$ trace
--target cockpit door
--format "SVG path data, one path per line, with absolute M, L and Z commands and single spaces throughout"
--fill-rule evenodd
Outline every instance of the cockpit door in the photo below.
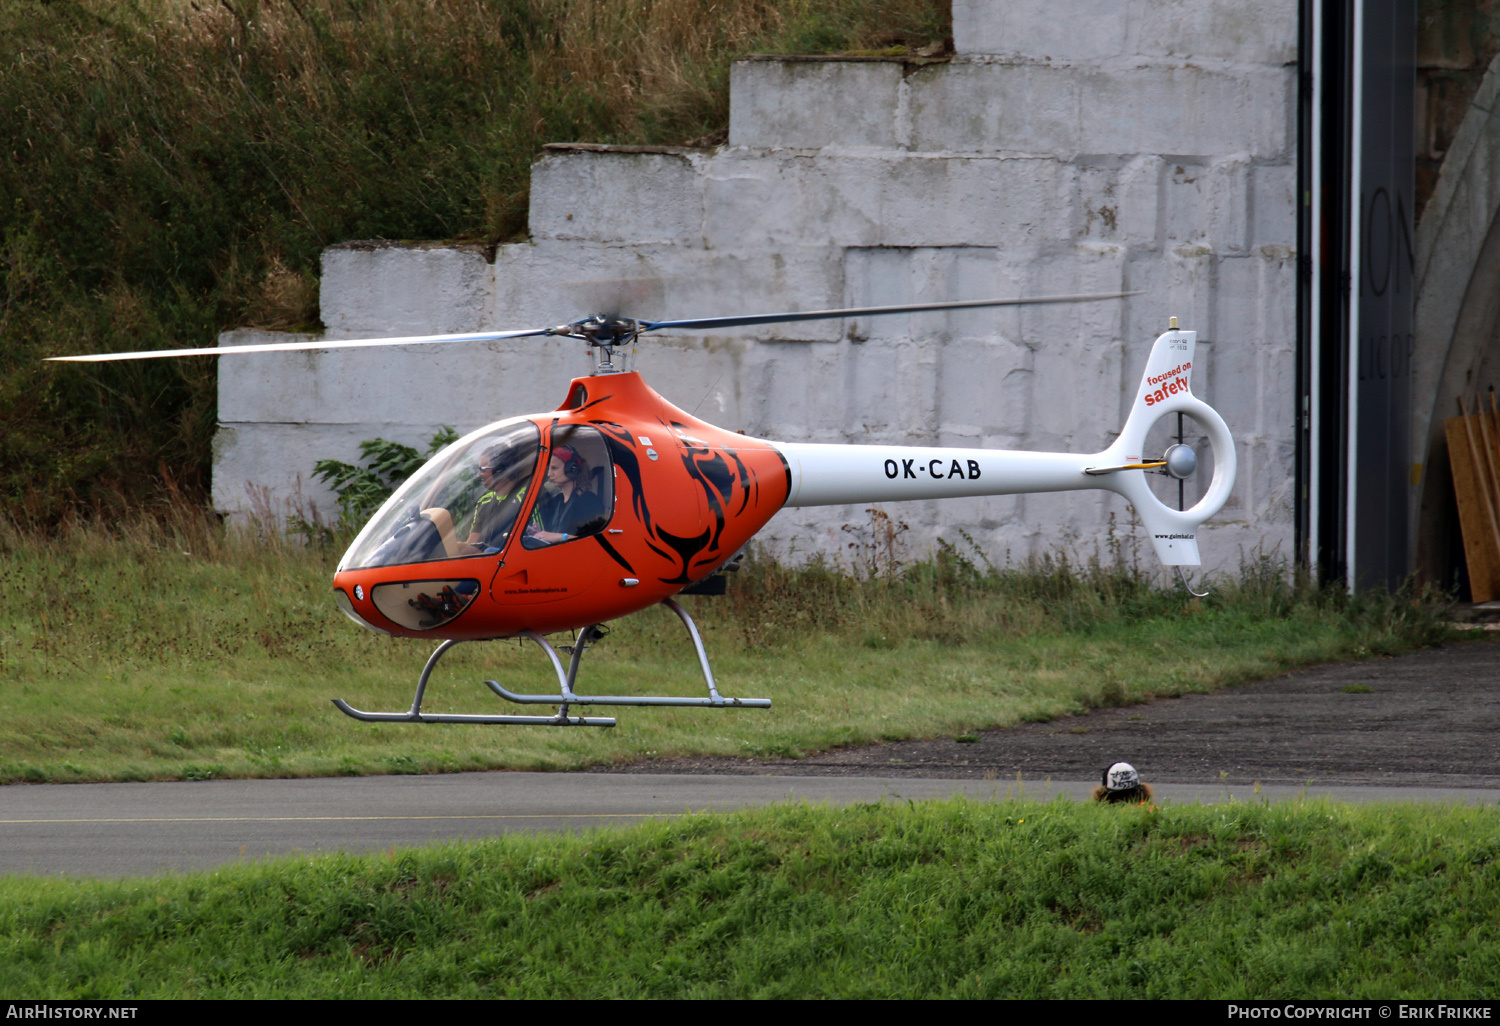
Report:
M 511 606 L 548 603 L 575 596 L 595 584 L 612 561 L 595 537 L 606 531 L 614 513 L 614 470 L 603 438 L 595 427 L 554 423 L 546 438 L 543 456 L 545 463 L 535 496 L 525 512 L 526 521 L 493 578 L 490 594 L 495 602 Z

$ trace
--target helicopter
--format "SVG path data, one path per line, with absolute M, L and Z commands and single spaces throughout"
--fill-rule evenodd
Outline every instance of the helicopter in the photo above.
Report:
M 535 336 L 582 341 L 593 357 L 593 373 L 571 380 L 562 403 L 552 412 L 511 417 L 479 428 L 445 446 L 397 489 L 357 534 L 335 571 L 332 588 L 339 610 L 354 623 L 381 634 L 441 640 L 421 671 L 409 710 L 371 713 L 334 698 L 340 712 L 364 722 L 399 722 L 610 727 L 616 718 L 576 713 L 590 706 L 677 706 L 769 709 L 771 700 L 721 695 L 697 627 L 676 596 L 720 593 L 749 541 L 783 508 L 1096 489 L 1115 491 L 1132 503 L 1162 564 L 1178 568 L 1200 564 L 1196 530 L 1227 503 L 1237 466 L 1232 436 L 1220 415 L 1190 391 L 1197 333 L 1179 329 L 1175 316 L 1154 342 L 1127 418 L 1114 442 L 1099 453 L 1077 454 L 967 448 L 786 442 L 757 438 L 715 426 L 671 405 L 637 373 L 616 365 L 616 355 L 649 333 L 976 308 L 1116 300 L 1134 292 L 965 301 L 658 321 L 598 314 L 556 326 L 509 331 L 285 343 L 54 357 L 55 362 L 78 362 L 494 341 Z M 686 627 L 707 686 L 707 696 L 588 695 L 575 690 L 584 652 L 607 634 L 606 622 L 659 604 L 665 605 Z M 518 694 L 489 679 L 489 691 L 513 704 L 556 706 L 549 715 L 430 713 L 421 709 L 429 679 L 443 655 L 462 642 L 520 638 L 538 645 L 554 669 L 557 692 Z M 1162 474 L 1181 484 L 1198 472 L 1197 450 L 1181 441 L 1183 415 L 1200 425 L 1213 452 L 1213 475 L 1201 498 L 1188 509 L 1173 509 L 1158 499 L 1145 475 Z M 1148 454 L 1148 432 L 1160 419 L 1178 415 L 1178 443 Z M 571 646 L 552 646 L 546 635 L 577 631 Z

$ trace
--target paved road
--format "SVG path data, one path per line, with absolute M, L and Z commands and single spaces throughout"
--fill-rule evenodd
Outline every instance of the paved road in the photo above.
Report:
M 1195 694 L 982 733 L 964 744 L 951 737 L 850 748 L 798 760 L 698 759 L 664 760 L 620 768 L 618 772 L 732 773 L 1014 779 L 1097 779 L 1103 767 L 1119 760 L 1133 763 L 1151 783 L 1251 785 L 1500 788 L 1500 642 L 1484 641 L 1446 646 L 1401 657 L 1317 666 L 1208 695 Z
M 836 803 L 950 795 L 960 790 L 978 795 L 996 792 L 995 784 L 959 784 L 937 780 L 911 782 L 864 778 L 800 781 L 777 777 L 734 777 L 518 773 L 470 773 L 428 776 L 66 785 L 22 785 L 0 788 L 0 871 L 108 875 L 142 874 L 165 869 L 203 869 L 239 859 L 296 852 L 370 851 L 442 840 L 486 837 L 514 831 L 562 831 L 634 824 L 648 818 L 751 806 L 797 797 Z
M 582 830 L 706 810 L 726 810 L 791 798 L 831 803 L 969 795 L 987 799 L 1015 795 L 1084 799 L 1096 783 L 1098 767 L 1121 758 L 1135 763 L 1163 801 L 1278 800 L 1306 793 L 1353 801 L 1396 800 L 1500 803 L 1500 645 L 1470 643 L 1393 659 L 1320 667 L 1208 696 L 1193 696 L 986 733 L 973 744 L 946 738 L 840 751 L 801 761 L 698 760 L 628 766 L 624 772 L 557 774 L 516 773 L 107 785 L 15 785 L 0 788 L 0 871 L 115 876 L 209 868 L 233 861 L 298 852 L 363 851 L 520 831 Z
M 978 798 L 1087 796 L 1095 782 L 970 780 L 876 777 L 807 777 L 735 775 L 473 773 L 429 776 L 77 785 L 18 785 L 0 789 L 0 872 L 114 877 L 211 868 L 229 862 L 300 852 L 376 851 L 437 841 L 482 838 L 515 831 L 572 831 L 634 824 L 646 819 L 758 805 L 791 798 L 834 804 L 968 795 Z M 1158 783 L 1158 801 L 1278 800 L 1304 794 L 1325 794 L 1341 800 L 1417 800 L 1500 803 L 1500 789 L 1335 787 L 1312 790 L 1296 786 L 1243 787 Z

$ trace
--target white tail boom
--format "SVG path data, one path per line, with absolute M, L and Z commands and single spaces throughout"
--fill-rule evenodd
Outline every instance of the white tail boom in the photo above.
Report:
M 1120 494 L 1133 504 L 1163 565 L 1199 565 L 1197 529 L 1225 506 L 1234 482 L 1237 461 L 1229 429 L 1217 412 L 1191 394 L 1191 375 L 1195 358 L 1196 332 L 1172 329 L 1157 337 L 1131 410 L 1116 441 L 1104 451 L 1088 455 L 962 448 L 772 442 L 787 460 L 792 478 L 787 507 L 801 507 L 1103 488 Z M 1203 497 L 1191 508 L 1179 511 L 1164 504 L 1153 493 L 1144 475 L 1164 465 L 1162 455 L 1143 451 L 1149 429 L 1164 416 L 1178 412 L 1194 418 L 1207 433 L 1214 455 L 1213 477 Z

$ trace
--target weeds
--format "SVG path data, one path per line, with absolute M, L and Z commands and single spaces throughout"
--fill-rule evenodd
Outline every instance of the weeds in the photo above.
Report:
M 396 489 L 441 449 L 459 437 L 451 426 L 444 425 L 433 436 L 425 454 L 403 444 L 379 438 L 360 442 L 360 451 L 366 466 L 356 466 L 332 459 L 319 460 L 315 465 L 314 476 L 328 485 L 336 494 L 340 517 L 337 530 L 351 535 L 375 512 Z M 294 531 L 330 544 L 336 535 L 336 530 L 312 523 L 300 516 L 290 525 Z
M 488 247 L 522 236 L 526 226 L 530 164 L 546 142 L 683 143 L 714 135 L 727 125 L 729 59 L 747 51 L 814 53 L 898 41 L 920 46 L 947 33 L 945 4 L 935 0 L 390 0 L 256 0 L 204 4 L 167 0 L 59 0 L 0 4 L 0 381 L 0 504 L 10 515 L 52 524 L 70 511 L 120 513 L 171 497 L 169 483 L 195 499 L 206 493 L 216 415 L 216 374 L 212 359 L 111 364 L 90 370 L 42 367 L 42 357 L 82 352 L 212 345 L 218 332 L 244 323 L 307 330 L 319 321 L 317 277 L 321 249 L 349 239 L 457 239 Z

